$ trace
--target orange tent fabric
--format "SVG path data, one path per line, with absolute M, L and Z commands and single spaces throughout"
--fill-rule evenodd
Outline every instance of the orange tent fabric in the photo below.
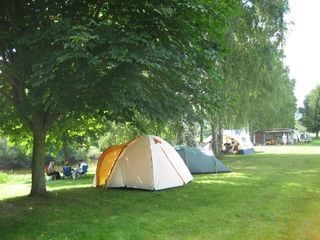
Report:
M 99 186 L 104 186 L 108 180 L 112 170 L 116 161 L 127 144 L 123 144 L 119 145 L 114 145 L 106 149 L 100 157 L 97 166 L 98 171 L 96 173 L 96 185 Z

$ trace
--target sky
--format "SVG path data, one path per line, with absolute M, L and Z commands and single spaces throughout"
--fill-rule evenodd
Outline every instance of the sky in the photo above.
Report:
M 303 107 L 303 102 L 306 95 L 320 83 L 320 11 L 320 0 L 289 0 L 290 13 L 286 16 L 286 20 L 292 21 L 294 24 L 289 25 L 289 29 L 287 33 L 286 45 L 284 49 L 286 57 L 285 60 L 285 64 L 290 68 L 290 77 L 296 80 L 295 93 L 298 107 Z

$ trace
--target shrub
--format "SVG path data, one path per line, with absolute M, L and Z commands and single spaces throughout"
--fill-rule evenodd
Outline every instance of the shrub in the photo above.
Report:
M 0 184 L 5 183 L 8 181 L 9 177 L 7 173 L 0 172 Z
M 0 144 L 0 169 L 14 169 L 29 168 L 31 165 L 31 160 L 22 149 L 17 146 L 8 146 L 7 141 L 6 139 L 1 139 Z

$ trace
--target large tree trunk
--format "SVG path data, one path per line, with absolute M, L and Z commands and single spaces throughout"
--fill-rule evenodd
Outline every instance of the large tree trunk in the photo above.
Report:
M 67 137 L 65 135 L 63 138 L 63 146 L 64 160 L 65 165 L 68 161 L 69 159 L 68 143 Z
M 33 196 L 38 195 L 42 195 L 46 193 L 46 187 L 45 176 L 44 167 L 45 149 L 45 145 L 46 131 L 42 129 L 34 129 L 33 132 L 33 146 L 32 167 L 32 183 L 30 195 Z
M 197 145 L 195 140 L 196 134 L 196 130 L 194 125 L 192 124 L 184 124 L 184 130 L 185 138 L 187 146 L 192 147 L 196 147 Z
M 211 127 L 211 133 L 212 137 L 211 144 L 211 148 L 215 156 L 220 156 L 222 152 L 223 130 L 223 126 L 222 122 L 219 118 L 218 116 L 213 116 L 212 114 L 210 123 Z
M 60 115 L 59 113 L 54 113 L 50 115 L 40 110 L 38 111 L 41 113 L 35 113 L 32 117 L 32 121 L 26 122 L 32 131 L 33 135 L 33 145 L 32 168 L 32 183 L 30 195 L 35 196 L 42 195 L 46 193 L 46 186 L 44 166 L 45 152 L 45 147 L 46 135 L 47 131 L 53 124 L 57 120 Z
M 201 144 L 203 141 L 203 132 L 204 124 L 202 123 L 200 123 L 200 140 L 199 140 Z
M 176 131 L 177 143 L 178 145 L 182 145 L 184 144 L 183 131 L 184 131 L 183 124 L 180 122 L 176 124 Z
M 219 130 L 218 126 L 216 122 L 211 121 L 210 126 L 211 124 L 211 135 L 212 137 L 211 142 L 211 146 L 212 152 L 213 152 L 215 156 L 219 155 L 219 150 L 218 141 L 219 143 L 218 138 Z
M 220 125 L 219 123 L 218 136 L 218 145 L 219 147 L 217 153 L 216 157 L 217 156 L 221 156 L 222 154 L 223 137 L 223 135 L 224 123 L 222 119 L 219 119 Z

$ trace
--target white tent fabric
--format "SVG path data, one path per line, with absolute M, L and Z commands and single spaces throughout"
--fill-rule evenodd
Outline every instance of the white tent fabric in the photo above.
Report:
M 251 142 L 249 134 L 243 129 L 238 129 L 236 130 L 223 130 L 223 144 L 232 142 L 232 139 L 236 140 L 239 145 L 238 147 L 239 153 L 246 154 L 255 152 L 254 151 L 254 150 L 252 142 Z M 211 150 L 211 142 L 212 136 L 210 136 L 204 140 L 202 147 L 203 150 Z
M 169 143 L 159 137 L 150 135 L 145 135 L 137 138 L 129 143 L 123 150 L 116 161 L 114 166 L 106 183 L 105 187 L 124 187 L 154 190 L 159 190 L 183 185 L 189 182 L 193 179 L 191 174 L 181 157 Z
M 231 141 L 231 139 L 235 139 L 239 144 L 239 145 L 238 149 L 244 153 L 248 153 L 252 151 L 253 151 L 253 145 L 250 139 L 250 137 L 246 132 L 245 130 L 224 130 L 223 133 L 223 142 Z

